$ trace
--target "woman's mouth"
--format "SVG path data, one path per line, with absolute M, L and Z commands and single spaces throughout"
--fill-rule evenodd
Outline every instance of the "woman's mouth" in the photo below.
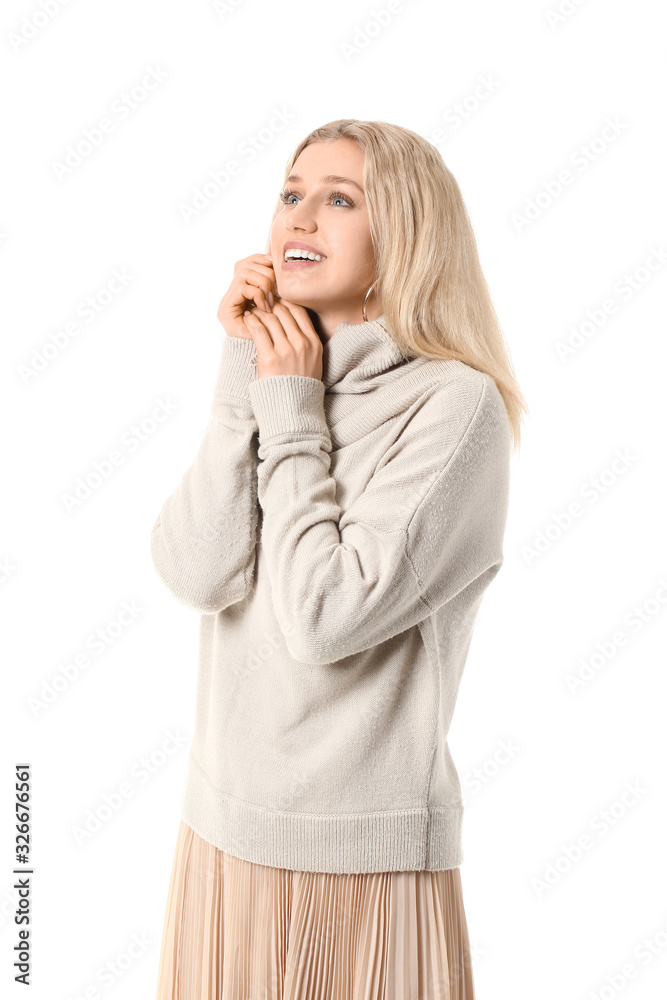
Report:
M 317 265 L 323 263 L 327 258 L 323 255 L 298 249 L 296 250 L 288 249 L 282 263 L 283 270 L 292 270 L 315 267 Z
M 320 261 L 299 258 L 295 259 L 288 259 L 287 261 L 283 261 L 282 268 L 285 270 L 290 270 L 308 268 L 312 268 L 324 262 L 324 259 Z

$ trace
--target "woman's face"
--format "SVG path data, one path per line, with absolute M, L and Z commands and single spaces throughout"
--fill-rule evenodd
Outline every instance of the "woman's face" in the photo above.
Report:
M 332 141 L 311 143 L 299 155 L 283 190 L 284 206 L 274 221 L 271 232 L 271 253 L 279 296 L 313 310 L 324 319 L 334 315 L 355 322 L 362 322 L 361 310 L 366 293 L 376 277 L 367 208 L 363 190 L 364 153 L 355 141 L 345 138 Z M 285 250 L 295 245 L 303 245 L 324 258 L 320 262 L 285 261 Z M 369 296 L 366 308 L 369 319 L 381 315 L 375 287 Z M 335 180 L 326 178 L 334 174 Z

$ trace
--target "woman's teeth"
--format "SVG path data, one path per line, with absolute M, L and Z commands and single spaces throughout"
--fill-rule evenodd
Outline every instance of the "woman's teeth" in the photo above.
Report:
M 292 259 L 299 259 L 320 261 L 326 258 L 325 257 L 315 253 L 297 249 L 288 249 L 285 253 L 285 261 Z

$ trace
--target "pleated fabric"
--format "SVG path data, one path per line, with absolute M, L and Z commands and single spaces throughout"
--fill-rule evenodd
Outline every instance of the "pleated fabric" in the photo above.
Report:
M 181 818 L 169 885 L 158 974 L 157 1000 L 475 1000 L 471 962 L 459 867 L 445 870 L 350 874 L 303 872 L 265 866 L 231 856 L 205 841 Z

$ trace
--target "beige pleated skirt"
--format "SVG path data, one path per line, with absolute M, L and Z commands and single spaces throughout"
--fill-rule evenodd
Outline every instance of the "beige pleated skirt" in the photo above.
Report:
M 231 856 L 205 841 L 181 818 L 169 887 L 159 962 L 157 1000 L 474 1000 L 471 960 L 459 869 L 358 874 L 313 873 L 264 866 Z

